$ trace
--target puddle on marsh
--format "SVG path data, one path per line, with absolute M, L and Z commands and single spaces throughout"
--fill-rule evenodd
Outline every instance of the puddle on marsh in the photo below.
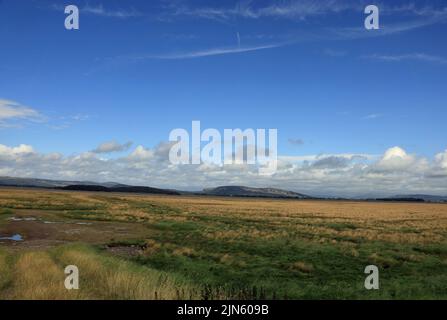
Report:
M 38 219 L 31 217 L 23 218 L 11 217 L 13 218 L 9 218 L 8 220 L 13 221 L 35 221 Z
M 23 239 L 21 235 L 20 234 L 16 234 L 10 237 L 0 237 L 0 240 L 4 240 L 17 241 L 17 242 L 19 241 L 23 241 Z
M 7 219 L 14 222 L 20 222 L 24 221 L 27 222 L 32 221 L 36 221 L 41 222 L 45 224 L 67 224 L 86 225 L 92 225 L 92 223 L 86 222 L 68 222 L 52 221 L 48 221 L 31 217 L 24 217 L 26 218 L 18 217 L 14 217 Z

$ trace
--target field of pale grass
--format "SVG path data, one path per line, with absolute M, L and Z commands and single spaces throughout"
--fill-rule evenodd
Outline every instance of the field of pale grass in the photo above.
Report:
M 21 234 L 24 241 L 15 243 L 0 240 L 0 299 L 242 299 L 447 299 L 447 204 L 358 202 L 353 201 L 279 200 L 185 196 L 162 196 L 51 191 L 31 189 L 27 190 L 0 188 L 0 237 Z M 63 286 L 64 266 L 71 264 L 80 267 L 81 290 L 68 292 Z M 364 289 L 364 268 L 371 264 L 378 265 L 380 272 L 380 290 L 370 291 Z M 33 218 L 29 222 L 22 218 Z

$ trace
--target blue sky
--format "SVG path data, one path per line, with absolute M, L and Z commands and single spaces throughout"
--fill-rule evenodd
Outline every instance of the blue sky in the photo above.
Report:
M 65 157 L 75 156 L 96 148 L 104 142 L 133 143 L 130 151 L 139 145 L 149 149 L 168 139 L 169 133 L 174 128 L 190 128 L 192 120 L 199 120 L 205 128 L 278 128 L 278 153 L 284 157 L 330 154 L 354 154 L 383 155 L 386 150 L 396 146 L 431 161 L 447 148 L 445 124 L 447 117 L 447 43 L 447 6 L 445 1 L 342 1 L 327 0 L 253 1 L 113 1 L 46 1 L 2 0 L 0 4 L 0 103 L 29 113 L 0 116 L 0 144 L 11 149 L 25 143 L 41 154 L 59 153 Z M 364 30 L 364 6 L 375 3 L 380 9 L 381 30 Z M 64 5 L 75 4 L 80 8 L 80 30 L 70 31 L 64 29 Z M 114 158 L 124 154 L 127 147 L 116 153 L 102 156 Z

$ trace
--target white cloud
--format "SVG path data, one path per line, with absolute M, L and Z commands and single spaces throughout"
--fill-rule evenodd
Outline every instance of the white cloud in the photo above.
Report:
M 78 121 L 85 121 L 90 119 L 91 117 L 90 115 L 84 114 L 76 114 L 68 117 L 65 117 L 69 119 L 69 120 Z
M 183 5 L 184 6 L 173 5 L 169 6 L 172 15 L 177 16 L 190 16 L 218 20 L 228 20 L 237 17 L 250 19 L 271 18 L 304 19 L 311 16 L 322 15 L 341 12 L 341 11 L 357 9 L 361 10 L 363 4 L 358 1 L 346 1 L 342 2 L 334 0 L 321 0 L 317 1 L 311 0 L 291 0 L 287 1 L 279 1 L 267 6 L 255 6 L 256 2 L 247 1 L 243 2 L 239 2 L 233 7 L 197 7 L 193 8 Z
M 194 7 L 174 2 L 166 6 L 167 11 L 164 15 L 173 16 L 186 16 L 195 17 L 220 21 L 226 21 L 237 18 L 252 19 L 272 18 L 276 19 L 283 18 L 283 19 L 304 20 L 311 17 L 324 16 L 332 14 L 337 14 L 345 12 L 356 12 L 363 13 L 364 8 L 371 3 L 365 0 L 347 0 L 343 1 L 331 0 L 284 0 L 282 1 L 272 1 L 271 4 L 263 6 L 254 1 L 239 1 L 235 6 L 203 7 L 198 6 Z M 411 2 L 404 5 L 395 5 L 388 2 L 378 2 L 381 13 L 385 15 L 411 16 L 420 20 L 392 26 L 387 32 L 397 32 L 397 28 L 401 31 L 425 25 L 441 22 L 445 22 L 447 18 L 447 7 L 425 4 L 421 5 Z
M 156 55 L 137 57 L 133 58 L 133 60 L 158 59 L 167 60 L 173 60 L 188 59 L 204 57 L 213 56 L 232 54 L 242 53 L 262 50 L 275 48 L 280 47 L 286 45 L 285 43 L 283 44 L 274 44 L 258 46 L 235 47 L 223 48 L 213 48 L 209 49 L 186 52 L 166 54 L 160 55 Z
M 103 6 L 103 4 L 93 5 L 87 4 L 83 7 L 79 7 L 82 14 L 83 13 L 99 16 L 105 17 L 118 18 L 129 18 L 143 16 L 143 13 L 133 8 L 129 10 L 119 9 L 110 9 Z M 58 4 L 54 4 L 50 6 L 51 9 L 64 12 L 65 6 Z
M 447 59 L 439 56 L 436 56 L 424 53 L 408 53 L 410 54 L 392 55 L 378 55 L 378 54 L 366 56 L 366 58 L 382 61 L 389 62 L 415 61 L 425 62 L 444 65 L 447 65 Z
M 101 4 L 100 4 L 96 6 L 92 6 L 87 4 L 87 5 L 82 8 L 81 11 L 90 14 L 107 17 L 122 18 L 127 18 L 141 16 L 142 14 L 134 9 L 130 10 L 113 10 L 107 9 Z
M 375 114 L 370 114 L 364 117 L 363 119 L 367 120 L 371 120 L 379 118 L 383 116 L 382 114 L 374 113 Z
M 246 39 L 264 40 L 268 39 L 268 43 L 254 43 L 250 45 L 240 46 L 241 40 L 240 34 L 238 38 L 238 45 L 231 47 L 212 47 L 200 50 L 156 54 L 119 56 L 106 59 L 105 65 L 113 65 L 132 62 L 143 62 L 150 59 L 171 60 L 189 59 L 250 52 L 287 46 L 307 41 L 322 40 L 350 40 L 384 36 L 395 34 L 435 24 L 447 22 L 447 7 L 423 6 L 410 5 L 406 6 L 394 6 L 382 3 L 379 5 L 383 12 L 390 15 L 396 14 L 403 15 L 407 20 L 388 25 L 382 24 L 380 29 L 369 33 L 363 26 L 347 27 L 335 27 L 327 28 L 322 26 L 321 22 L 317 23 L 314 28 L 309 24 L 305 29 L 310 31 L 299 30 L 266 35 L 262 34 L 246 35 Z M 266 6 L 261 6 L 255 1 L 240 1 L 235 6 L 203 7 L 198 6 L 194 7 L 185 5 L 180 2 L 171 2 L 164 5 L 165 10 L 158 17 L 158 21 L 172 21 L 172 18 L 181 17 L 204 18 L 231 24 L 235 18 L 254 19 L 268 18 L 273 19 L 285 18 L 295 22 L 299 19 L 304 20 L 308 18 L 348 12 L 357 12 L 363 15 L 363 9 L 370 2 L 354 0 L 348 1 L 326 0 L 288 0 L 286 1 L 278 1 Z M 415 59 L 437 63 L 443 63 L 444 58 L 421 54 L 415 57 L 401 57 L 401 59 Z M 347 53 L 342 51 L 326 50 L 325 54 L 334 57 L 343 57 Z M 105 15 L 106 10 L 102 7 L 90 9 L 92 13 Z
M 0 157 L 8 157 L 6 158 L 16 157 L 22 155 L 30 154 L 34 153 L 34 151 L 33 147 L 28 145 L 22 144 L 16 147 L 10 147 L 3 145 L 0 144 Z
M 348 10 L 361 9 L 362 5 L 359 1 L 355 2 L 349 1 L 342 2 L 333 0 L 324 0 L 316 1 L 309 0 L 305 1 L 291 1 L 279 2 L 269 6 L 256 10 L 252 10 L 248 7 L 244 8 L 241 12 L 243 16 L 252 18 L 271 17 L 297 18 L 304 19 L 310 16 L 323 15 L 333 13 L 337 13 Z
M 387 150 L 386 151 L 381 159 L 377 163 L 374 169 L 378 171 L 384 171 L 397 172 L 405 170 L 411 170 L 420 171 L 427 168 L 427 163 L 426 159 L 419 158 L 414 155 L 407 154 L 405 150 L 399 147 L 394 147 Z
M 411 2 L 401 5 L 394 6 L 390 6 L 387 4 L 381 4 L 379 8 L 383 8 L 382 13 L 387 14 L 409 14 L 417 16 L 426 17 L 431 17 L 439 19 L 445 18 L 447 14 L 447 7 L 436 8 L 433 6 L 426 5 L 424 6 L 417 6 L 415 2 Z
M 443 151 L 445 152 L 440 153 L 435 156 L 434 165 L 431 169 L 427 175 L 428 176 L 434 178 L 438 178 L 447 179 L 447 150 Z
M 447 150 L 442 153 L 437 154 L 435 158 L 436 164 L 439 165 L 440 168 L 445 169 L 447 170 Z
M 342 157 L 353 160 L 358 159 L 364 159 L 370 161 L 374 160 L 380 157 L 381 156 L 369 154 L 354 154 L 346 153 L 344 154 L 322 154 L 314 155 L 292 156 L 278 156 L 278 159 L 284 161 L 284 162 L 295 163 L 301 163 L 306 161 L 308 162 L 312 162 L 331 157 Z
M 9 127 L 18 125 L 18 121 L 26 121 L 39 122 L 44 120 L 44 117 L 37 111 L 33 109 L 10 100 L 0 99 L 0 127 Z
M 405 159 L 410 157 L 406 152 L 406 151 L 399 147 L 395 147 L 388 149 L 383 156 L 382 160 L 385 161 L 387 161 L 395 159 Z
M 437 154 L 432 161 L 408 153 L 400 147 L 394 147 L 387 150 L 381 156 L 362 154 L 313 155 L 297 157 L 279 156 L 277 173 L 270 177 L 258 176 L 258 167 L 249 165 L 218 166 L 214 165 L 172 165 L 168 160 L 169 143 L 162 143 L 154 148 L 146 148 L 139 145 L 128 155 L 112 159 L 104 159 L 94 152 L 86 152 L 78 155 L 64 156 L 57 153 L 43 154 L 35 151 L 31 146 L 25 145 L 14 147 L 0 145 L 0 174 L 21 177 L 99 181 L 114 181 L 123 183 L 190 190 L 194 190 L 221 185 L 241 184 L 257 187 L 278 187 L 315 195 L 353 196 L 360 195 L 374 195 L 379 196 L 410 193 L 424 193 L 443 194 L 447 188 L 447 179 L 435 179 L 447 176 L 447 151 Z
M 379 30 L 374 30 L 374 32 L 367 32 L 363 26 L 359 27 L 355 27 L 337 28 L 332 30 L 333 34 L 332 37 L 338 39 L 348 39 L 350 40 L 368 38 L 378 37 L 397 34 L 433 25 L 442 24 L 447 23 L 447 7 L 439 7 L 431 6 L 417 7 L 414 3 L 404 6 L 389 6 L 388 4 L 382 3 L 383 4 L 378 4 L 381 14 L 389 15 L 391 16 L 395 15 L 400 18 L 404 17 L 404 19 L 400 19 L 396 22 L 390 24 L 381 23 Z
M 109 141 L 103 143 L 99 145 L 96 149 L 92 150 L 93 153 L 104 153 L 121 152 L 126 151 L 131 147 L 133 143 L 129 141 L 129 142 L 122 144 L 119 143 L 115 141 Z
M 138 160 L 148 160 L 152 158 L 153 158 L 154 154 L 150 149 L 147 149 L 140 145 L 138 146 L 137 146 L 135 150 L 129 155 L 129 159 Z

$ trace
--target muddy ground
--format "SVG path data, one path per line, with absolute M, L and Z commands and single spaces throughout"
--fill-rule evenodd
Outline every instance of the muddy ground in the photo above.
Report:
M 17 235 L 21 235 L 21 240 L 17 241 L 6 239 L 0 240 L 0 245 L 11 247 L 24 248 L 47 248 L 62 244 L 80 242 L 94 244 L 103 244 L 135 239 L 139 239 L 151 231 L 143 225 L 134 223 L 118 222 L 77 220 L 64 218 L 62 214 L 33 210 L 15 210 L 13 215 L 3 218 L 0 224 L 0 238 L 8 238 Z

